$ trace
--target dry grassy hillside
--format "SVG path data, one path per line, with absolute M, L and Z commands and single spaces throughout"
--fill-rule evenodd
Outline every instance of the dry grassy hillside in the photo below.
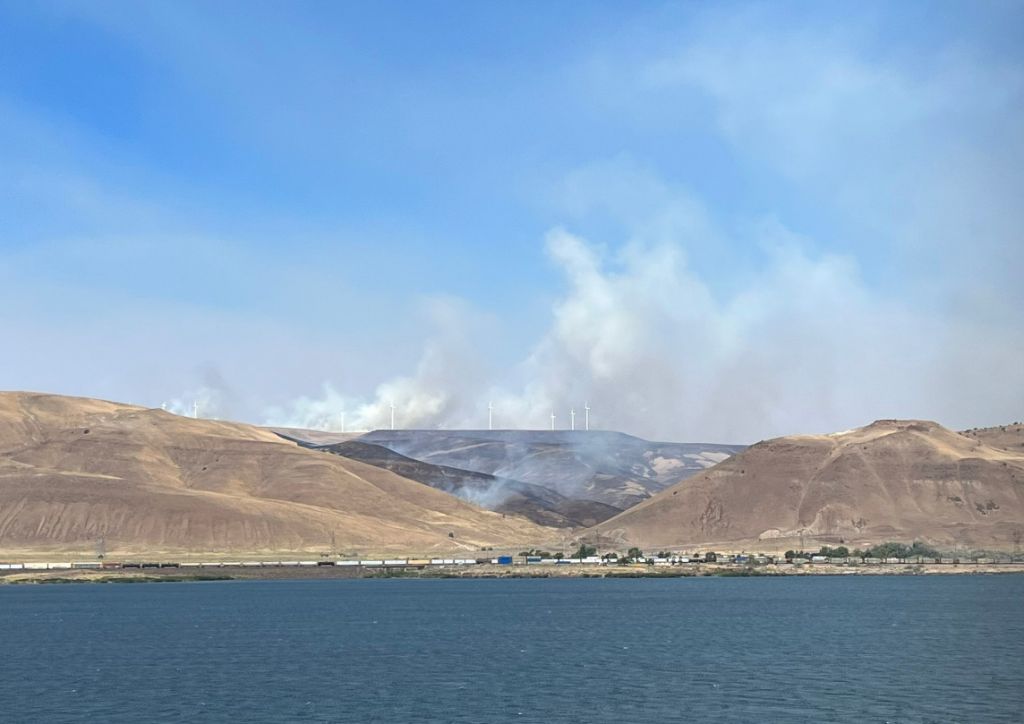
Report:
M 166 412 L 95 400 L 26 393 L 0 393 L 0 550 L 89 549 L 101 536 L 110 550 L 167 551 L 244 551 L 328 549 L 333 539 L 339 549 L 420 550 L 519 544 L 548 538 L 550 531 L 524 520 L 482 510 L 444 493 L 373 466 L 307 450 L 266 430 L 246 425 L 179 417 Z
M 1012 452 L 948 430 L 932 422 L 886 420 L 844 433 L 784 437 L 760 443 L 701 474 L 666 489 L 649 500 L 593 528 L 590 536 L 645 546 L 677 546 L 706 543 L 735 544 L 774 541 L 830 542 L 864 543 L 891 540 L 922 540 L 946 546 L 1013 547 L 1024 539 L 1024 452 Z
M 1024 423 L 1016 422 L 1010 424 L 985 428 L 974 428 L 960 433 L 963 435 L 979 441 L 987 445 L 1008 450 L 1024 455 Z

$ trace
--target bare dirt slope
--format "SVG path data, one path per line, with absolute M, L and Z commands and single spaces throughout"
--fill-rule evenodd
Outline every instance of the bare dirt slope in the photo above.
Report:
M 316 449 L 384 468 L 409 479 L 415 480 L 460 497 L 484 508 L 506 514 L 521 515 L 541 525 L 559 527 L 588 527 L 618 514 L 622 510 L 596 501 L 568 498 L 546 487 L 498 477 L 490 474 L 424 462 L 407 457 L 381 445 L 353 440 L 333 445 L 321 446 Z
M 931 422 L 883 420 L 859 429 L 836 434 L 791 436 L 762 442 L 711 469 L 667 489 L 639 505 L 591 529 L 587 534 L 643 546 L 676 546 L 705 543 L 730 544 L 806 537 L 804 541 L 862 543 L 890 540 L 920 540 L 946 546 L 1013 547 L 1024 534 L 1024 453 L 991 446 Z
M 487 512 L 442 492 L 376 467 L 305 449 L 267 430 L 247 425 L 179 417 L 166 412 L 89 399 L 26 393 L 0 393 L 0 549 L 83 549 L 103 537 L 110 550 L 238 551 L 328 549 L 333 538 L 338 548 L 424 550 L 531 542 L 546 537 L 549 531 L 520 518 Z

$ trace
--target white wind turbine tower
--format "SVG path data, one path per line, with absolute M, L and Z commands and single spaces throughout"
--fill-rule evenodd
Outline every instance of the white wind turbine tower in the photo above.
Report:
M 488 407 L 488 430 L 493 430 L 493 404 L 489 400 Z
M 589 414 L 590 410 L 589 403 L 585 403 L 585 430 L 589 432 Z
M 575 418 L 576 414 L 574 408 L 570 408 L 570 416 L 571 426 L 570 428 L 573 432 L 575 429 Z
M 393 402 L 390 405 L 390 429 L 393 430 L 395 429 L 395 410 L 396 408 Z
M 555 428 L 555 422 L 556 416 L 554 412 L 553 411 L 550 415 L 550 428 L 553 432 Z
M 196 419 L 198 418 L 198 403 L 195 399 L 193 402 L 193 418 Z

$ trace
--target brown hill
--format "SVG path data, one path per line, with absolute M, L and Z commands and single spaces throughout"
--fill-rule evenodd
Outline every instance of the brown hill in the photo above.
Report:
M 556 527 L 588 527 L 616 515 L 621 509 L 595 501 L 583 499 L 571 499 L 545 487 L 474 471 L 428 463 L 405 456 L 381 445 L 354 440 L 337 444 L 318 446 L 319 450 L 387 469 L 406 478 L 417 481 L 467 500 L 488 510 L 522 516 L 542 525 Z
M 920 540 L 948 547 L 1013 547 L 1024 540 L 1024 453 L 994 447 L 931 422 L 883 420 L 855 430 L 828 435 L 790 436 L 762 442 L 701 474 L 684 481 L 588 531 L 588 537 L 650 547 L 714 544 L 729 548 L 758 545 L 763 548 L 791 547 L 803 537 L 805 544 L 845 542 L 854 545 L 891 540 Z
M 102 537 L 110 550 L 165 551 L 252 551 L 329 549 L 333 540 L 339 550 L 424 550 L 513 545 L 550 538 L 550 530 L 515 517 L 485 511 L 449 495 L 376 467 L 305 449 L 269 431 L 247 425 L 179 417 L 166 412 L 89 399 L 25 393 L 0 393 L 0 550 L 89 549 Z
M 989 446 L 1000 448 L 1024 455 L 1024 423 L 1016 422 L 1011 424 L 984 428 L 975 428 L 961 432 L 961 434 L 979 441 Z
M 742 445 L 654 442 L 617 432 L 592 430 L 375 430 L 358 439 L 362 442 L 380 445 L 408 457 L 428 463 L 478 472 L 545 488 L 572 500 L 593 501 L 624 510 L 677 482 L 706 469 L 743 449 Z

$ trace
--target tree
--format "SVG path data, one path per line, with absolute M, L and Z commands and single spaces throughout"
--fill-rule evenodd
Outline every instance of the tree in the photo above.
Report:
M 627 552 L 627 558 L 632 561 L 637 561 L 643 558 L 643 554 L 642 550 L 636 547 L 632 547 Z
M 839 546 L 835 548 L 831 548 L 827 546 L 822 546 L 818 554 L 824 556 L 829 557 L 844 558 L 849 557 L 850 553 L 846 546 Z
M 579 549 L 573 554 L 572 558 L 585 558 L 593 556 L 597 554 L 597 548 L 581 542 Z

